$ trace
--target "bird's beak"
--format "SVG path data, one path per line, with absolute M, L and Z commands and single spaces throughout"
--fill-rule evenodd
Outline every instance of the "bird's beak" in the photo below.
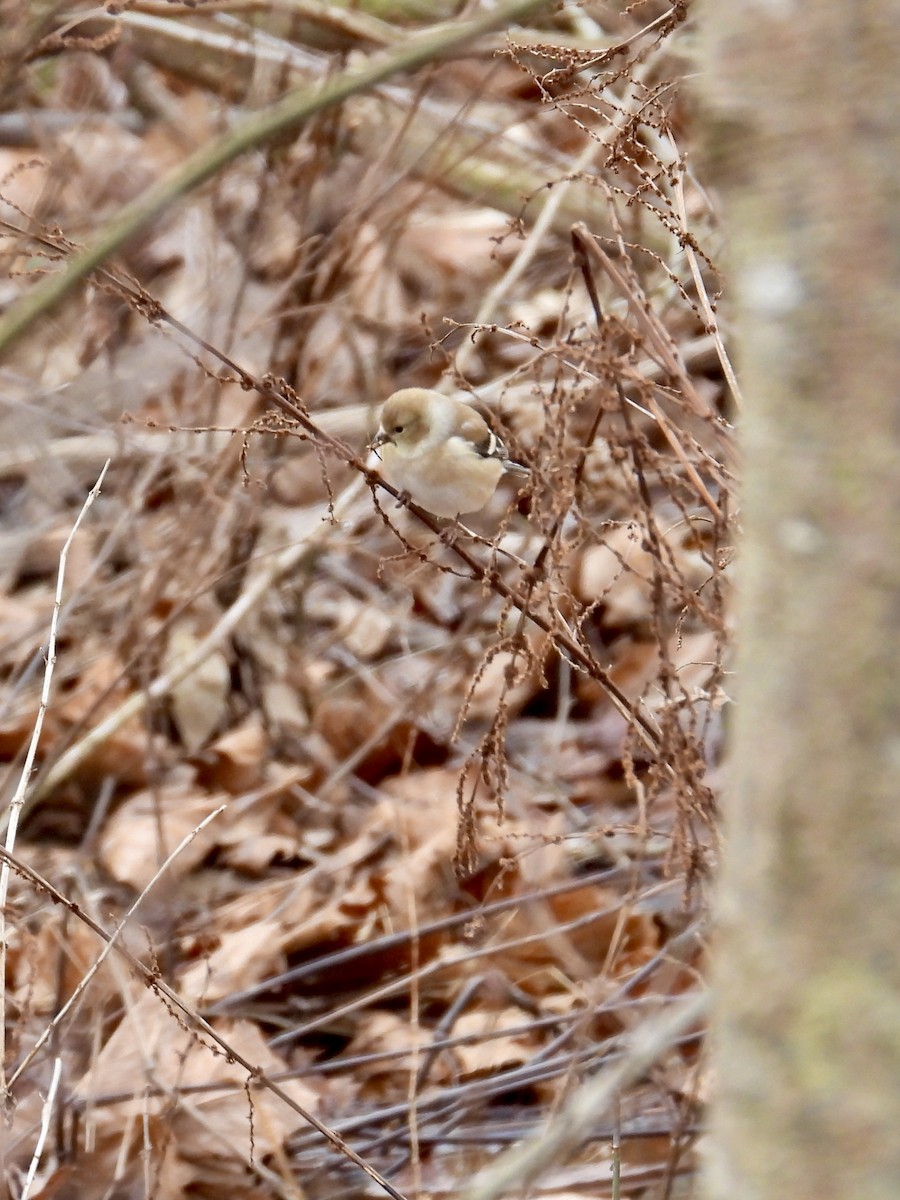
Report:
M 369 445 L 368 449 L 376 452 L 383 445 L 391 441 L 392 440 L 387 433 L 380 431 L 373 439 Z

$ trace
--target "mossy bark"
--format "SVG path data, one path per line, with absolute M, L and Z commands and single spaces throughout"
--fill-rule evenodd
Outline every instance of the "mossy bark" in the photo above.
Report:
M 895 1200 L 900 1184 L 900 401 L 900 22 L 892 0 L 829 0 L 790 4 L 704 0 L 699 6 L 708 177 L 724 195 L 746 412 L 741 422 L 746 468 L 740 565 L 738 684 L 726 819 L 727 848 L 720 890 L 715 1051 L 717 1083 L 707 1195 L 715 1200 Z

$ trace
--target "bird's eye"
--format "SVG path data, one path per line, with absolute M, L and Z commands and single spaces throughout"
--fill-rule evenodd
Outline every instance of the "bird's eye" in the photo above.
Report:
M 395 434 L 399 434 L 403 432 L 404 427 L 401 423 L 393 427 L 393 431 Z

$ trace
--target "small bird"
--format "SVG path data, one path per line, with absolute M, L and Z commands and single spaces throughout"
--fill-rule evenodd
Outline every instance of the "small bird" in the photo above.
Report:
M 530 475 L 528 468 L 511 460 L 504 445 L 474 408 L 459 400 L 428 389 L 406 388 L 394 393 L 386 400 L 381 413 L 379 431 L 369 448 L 378 452 L 385 480 L 422 508 L 438 517 L 454 517 L 479 510 L 490 500 L 501 477 L 506 473 L 523 477 Z

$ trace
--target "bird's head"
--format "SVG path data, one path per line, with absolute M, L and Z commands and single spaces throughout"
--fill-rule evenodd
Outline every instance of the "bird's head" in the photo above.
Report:
M 390 443 L 402 450 L 409 451 L 420 445 L 427 437 L 430 431 L 430 410 L 427 393 L 424 389 L 408 388 L 395 393 L 386 400 L 381 413 L 379 431 L 371 444 L 371 449 L 377 449 L 385 444 Z

